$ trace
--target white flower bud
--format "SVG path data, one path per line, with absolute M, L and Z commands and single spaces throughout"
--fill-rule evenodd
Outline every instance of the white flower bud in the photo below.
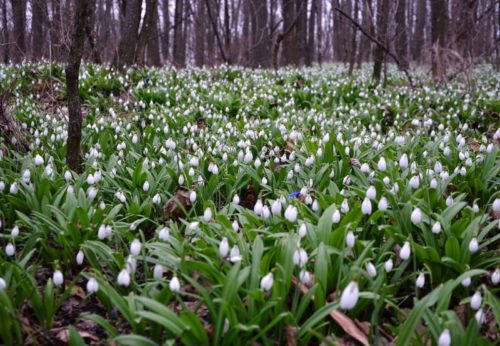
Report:
M 341 295 L 340 300 L 340 308 L 349 310 L 353 308 L 356 304 L 359 298 L 359 290 L 357 282 L 353 281 L 351 281 L 344 289 Z
M 130 247 L 130 251 L 131 255 L 135 257 L 138 256 L 141 250 L 141 243 L 139 239 L 134 239 L 131 244 Z
M 493 284 L 494 285 L 498 285 L 498 284 L 500 281 L 500 270 L 498 267 L 491 275 L 491 280 Z
M 355 236 L 353 232 L 351 231 L 349 231 L 346 235 L 346 246 L 349 248 L 353 248 L 355 244 Z
M 44 160 L 43 157 L 41 157 L 38 153 L 35 157 L 34 161 L 35 165 L 39 166 L 44 164 Z
M 474 253 L 478 251 L 478 241 L 476 237 L 472 238 L 469 244 L 468 248 L 471 253 Z
M 12 243 L 8 243 L 5 249 L 6 255 L 10 257 L 14 255 L 15 253 L 15 247 Z
M 119 274 L 117 278 L 117 282 L 120 286 L 124 286 L 125 287 L 129 286 L 131 279 L 130 280 L 130 275 L 127 269 L 122 269 Z
M 180 283 L 177 277 L 175 275 L 171 280 L 169 284 L 169 288 L 173 293 L 177 293 L 179 292 L 181 287 L 180 288 Z
M 78 265 L 82 265 L 84 260 L 84 254 L 82 250 L 78 250 L 80 251 L 78 252 L 76 258 L 76 262 Z
M 425 284 L 425 275 L 424 273 L 420 273 L 416 280 L 416 286 L 419 288 L 423 288 Z
M 261 289 L 266 290 L 264 291 L 269 291 L 272 287 L 274 280 L 273 274 L 271 272 L 269 273 L 261 279 L 260 285 Z
M 384 264 L 384 268 L 386 272 L 390 272 L 393 268 L 393 261 L 390 257 Z
M 388 202 L 386 198 L 385 197 L 381 197 L 378 204 L 378 209 L 381 211 L 386 211 L 388 208 Z
M 170 235 L 169 229 L 166 227 L 165 227 L 161 229 L 158 236 L 159 236 L 159 239 L 166 242 L 169 239 Z
M 210 208 L 206 208 L 204 212 L 203 218 L 205 222 L 209 222 L 212 218 L 212 210 Z
M 450 333 L 448 329 L 446 329 L 440 334 L 438 342 L 438 346 L 450 346 L 451 344 L 451 337 Z
M 376 198 L 376 190 L 374 186 L 371 186 L 367 189 L 366 194 L 366 198 L 372 200 Z
M 221 257 L 225 257 L 228 255 L 229 251 L 229 246 L 228 241 L 226 237 L 224 237 L 221 241 L 219 245 L 219 253 Z
M 286 210 L 284 215 L 287 220 L 292 223 L 296 221 L 297 219 L 298 212 L 296 207 L 292 205 L 289 205 Z
M 470 305 L 472 309 L 476 310 L 480 308 L 482 301 L 482 297 L 480 292 L 478 291 L 477 290 L 471 298 Z
M 376 268 L 372 262 L 367 262 L 365 266 L 367 271 L 368 275 L 373 278 L 377 275 L 377 271 Z
M 364 215 L 370 215 L 372 212 L 372 208 L 371 201 L 367 198 L 365 198 L 362 203 L 361 208 L 363 216 Z
M 299 233 L 300 238 L 304 238 L 307 234 L 307 225 L 306 227 L 305 223 L 302 223 L 299 228 L 298 235 Z
M 7 286 L 6 281 L 2 278 L 0 276 L 0 290 L 2 290 L 6 288 Z
M 64 278 L 62 272 L 60 270 L 56 270 L 53 274 L 53 281 L 54 285 L 59 286 L 63 284 L 64 280 Z
M 164 271 L 165 271 L 163 266 L 159 264 L 155 264 L 153 271 L 153 277 L 157 280 L 159 280 L 163 278 Z
M 433 224 L 432 228 L 432 232 L 436 234 L 439 234 L 441 231 L 441 225 L 439 221 L 437 221 Z
M 339 211 L 337 208 L 333 213 L 331 219 L 332 223 L 336 224 L 340 222 L 340 220 L 341 216 Z
M 419 208 L 415 208 L 412 212 L 411 215 L 411 219 L 412 223 L 416 225 L 420 223 L 422 219 L 422 213 L 420 209 Z
M 405 242 L 402 248 L 400 249 L 399 256 L 402 260 L 406 260 L 410 257 L 411 253 L 411 249 L 409 241 Z
M 301 248 L 297 250 L 296 250 L 293 255 L 293 263 L 298 266 L 301 267 L 305 266 L 308 260 L 308 256 L 306 251 L 302 248 Z
M 87 291 L 89 294 L 97 292 L 99 289 L 99 285 L 96 279 L 94 278 L 90 278 L 87 283 L 86 287 Z

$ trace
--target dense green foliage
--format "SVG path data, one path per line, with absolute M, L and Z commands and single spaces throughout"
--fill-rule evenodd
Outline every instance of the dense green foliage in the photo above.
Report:
M 499 228 L 499 185 L 500 161 L 498 153 L 500 100 L 499 75 L 486 66 L 476 70 L 474 85 L 456 80 L 444 86 L 433 85 L 423 76 L 415 90 L 409 89 L 395 70 L 385 87 L 371 85 L 368 68 L 351 81 L 340 66 L 299 70 L 259 71 L 231 68 L 211 70 L 130 70 L 121 74 L 106 67 L 86 65 L 81 74 L 81 94 L 85 116 L 83 138 L 84 174 L 68 173 L 65 163 L 66 117 L 63 68 L 30 63 L 22 67 L 0 66 L 0 87 L 14 89 L 9 105 L 33 145 L 26 155 L 7 149 L 10 143 L 0 142 L 0 245 L 0 340 L 6 344 L 19 344 L 24 340 L 70 340 L 76 345 L 103 339 L 125 345 L 183 344 L 191 345 L 282 344 L 295 338 L 298 344 L 334 343 L 349 336 L 373 344 L 384 339 L 398 345 L 438 343 L 448 329 L 453 344 L 474 340 L 474 345 L 493 343 L 499 336 L 500 302 L 497 296 L 500 277 Z M 352 310 L 339 298 L 345 287 L 354 282 L 360 289 Z M 339 310 L 348 321 L 339 325 Z M 368 322 L 362 326 L 353 320 Z

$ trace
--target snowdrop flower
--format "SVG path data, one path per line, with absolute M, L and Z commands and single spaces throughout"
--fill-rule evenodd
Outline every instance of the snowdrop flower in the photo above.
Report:
M 166 242 L 167 241 L 168 241 L 170 235 L 169 230 L 167 227 L 165 227 L 161 229 L 159 233 L 159 239 Z
M 384 268 L 386 272 L 390 272 L 393 268 L 393 261 L 390 257 L 384 264 Z
M 173 293 L 177 293 L 179 292 L 181 287 L 180 288 L 180 283 L 177 277 L 175 275 L 171 280 L 169 284 L 169 288 Z
M 281 213 L 282 208 L 281 201 L 278 199 L 273 202 L 271 206 L 271 211 L 273 214 L 274 215 L 280 215 Z
M 44 160 L 43 157 L 42 157 L 38 154 L 37 154 L 34 159 L 34 162 L 36 166 L 39 166 L 44 164 Z
M 493 212 L 498 213 L 500 212 L 500 198 L 496 198 L 493 203 L 492 206 L 492 208 Z
M 346 246 L 349 248 L 353 248 L 355 244 L 355 236 L 353 232 L 352 231 L 348 231 L 346 235 Z
M 251 151 L 247 151 L 244 157 L 244 163 L 247 164 L 253 160 L 253 155 Z
M 155 264 L 153 271 L 153 277 L 158 280 L 162 279 L 163 277 L 164 271 L 165 271 L 163 266 L 159 264 Z
M 232 203 L 238 205 L 240 203 L 240 199 L 238 195 L 234 195 L 232 201 Z
M 237 232 L 239 230 L 239 226 L 238 221 L 234 220 L 232 223 L 232 228 L 234 232 Z
M 90 278 L 87 283 L 86 287 L 87 291 L 89 294 L 97 292 L 99 289 L 99 285 L 96 279 L 94 278 Z
M 341 205 L 341 212 L 345 214 L 345 213 L 349 212 L 350 209 L 348 203 L 347 199 L 344 199 Z
M 23 174 L 23 180 L 25 184 L 29 184 L 30 182 L 31 174 L 29 170 L 27 169 L 26 169 Z
M 368 274 L 372 278 L 376 276 L 377 272 L 376 268 L 373 264 L 372 262 L 367 262 L 365 266 Z
M 479 211 L 479 206 L 475 203 L 474 202 L 472 209 L 474 213 L 478 213 Z
M 364 215 L 370 215 L 372 212 L 372 207 L 371 203 L 369 199 L 365 197 L 365 198 L 362 203 L 361 208 L 363 216 Z
M 293 263 L 298 266 L 301 267 L 305 266 L 308 260 L 308 256 L 306 251 L 302 248 L 301 248 L 297 250 L 296 250 L 293 255 Z
M 263 211 L 263 204 L 261 200 L 259 198 L 256 202 L 256 204 L 254 206 L 254 213 L 259 216 L 261 216 Z
M 82 265 L 84 260 L 84 254 L 82 250 L 78 250 L 80 251 L 78 252 L 76 258 L 76 262 L 78 265 Z
M 160 204 L 161 202 L 161 196 L 159 194 L 155 194 L 152 199 L 152 202 L 155 204 Z
M 189 195 L 190 202 L 193 203 L 195 202 L 197 198 L 197 194 L 196 191 L 191 191 Z
M 5 183 L 4 181 L 0 181 L 0 192 L 4 192 L 3 191 L 5 188 Z
M 476 313 L 475 314 L 475 318 L 478 324 L 480 325 L 484 323 L 485 319 L 485 318 L 484 314 L 483 309 L 478 309 Z
M 406 241 L 401 249 L 400 248 L 399 256 L 402 260 L 406 260 L 410 257 L 411 253 L 411 249 L 410 244 L 408 241 Z
M 269 291 L 272 287 L 274 280 L 273 274 L 271 272 L 269 273 L 261 279 L 260 285 L 261 289 L 266 290 L 264 291 Z
M 130 247 L 130 251 L 131 255 L 135 257 L 138 256 L 141 250 L 141 243 L 139 239 L 134 239 L 131 244 Z
M 210 208 L 206 208 L 204 212 L 203 218 L 205 222 L 209 222 L 212 218 L 212 212 Z
M 242 260 L 242 256 L 240 255 L 240 251 L 238 247 L 239 246 L 234 245 L 231 249 L 230 254 L 230 260 L 232 263 L 236 263 L 241 261 Z
M 307 225 L 306 227 L 305 223 L 302 223 L 299 228 L 298 233 L 300 238 L 304 238 L 307 234 Z
M 357 282 L 353 281 L 351 281 L 344 289 L 341 295 L 340 300 L 340 308 L 343 309 L 349 310 L 353 308 L 356 304 L 359 298 L 359 290 Z
M 461 284 L 465 287 L 469 287 L 471 283 L 471 278 L 469 277 L 467 277 L 461 281 Z
M 5 248 L 5 252 L 8 257 L 10 257 L 14 255 L 15 253 L 15 247 L 12 243 L 8 243 Z
M 367 189 L 366 194 L 366 198 L 372 200 L 376 198 L 376 190 L 374 186 L 371 186 Z
M 90 173 L 87 177 L 86 181 L 88 185 L 93 185 L 95 181 L 93 175 L 91 174 Z
M 312 204 L 312 207 L 311 207 L 313 211 L 318 211 L 319 209 L 319 204 L 317 200 L 314 200 Z
M 301 270 L 299 274 L 299 278 L 301 282 L 301 283 L 306 285 L 310 283 L 311 281 L 311 275 L 308 271 L 304 270 Z
M 498 267 L 491 275 L 491 280 L 493 284 L 494 285 L 498 285 L 498 284 L 500 281 L 500 270 Z
M 386 211 L 388 208 L 388 202 L 386 198 L 382 196 L 378 204 L 378 209 L 381 211 Z
M 19 228 L 16 224 L 11 231 L 11 236 L 14 238 L 18 236 L 19 234 Z M 0 222 L 0 229 L 1 227 L 1 220 Z
M 53 274 L 53 281 L 54 285 L 59 286 L 63 284 L 64 280 L 64 278 L 62 272 L 60 270 L 56 270 Z
M 125 269 L 122 269 L 119 274 L 117 278 L 117 283 L 121 286 L 127 287 L 130 283 L 130 276 L 129 272 Z
M 96 199 L 95 198 L 97 195 L 98 189 L 97 189 L 94 187 L 90 187 L 87 191 L 87 195 L 90 200 Z M 123 197 L 124 199 L 124 196 Z
M 452 205 L 454 201 L 453 197 L 452 196 L 448 196 L 446 200 L 446 206 L 448 207 Z
M 481 305 L 482 301 L 482 297 L 480 292 L 478 291 L 477 290 L 471 298 L 470 305 L 473 310 L 478 310 Z
M 420 273 L 416 280 L 416 286 L 419 288 L 423 288 L 425 284 L 425 275 L 424 273 Z
M 178 183 L 179 185 L 183 185 L 185 181 L 185 179 L 183 175 L 180 175 L 178 178 Z
M 377 167 L 379 171 L 385 171 L 387 167 L 386 162 L 384 157 L 381 157 L 378 162 Z
M 266 219 L 270 217 L 271 213 L 269 208 L 268 206 L 264 206 L 262 210 L 262 218 Z
M 294 222 L 297 220 L 298 211 L 296 207 L 292 205 L 289 205 L 285 211 L 284 217 L 285 215 L 285 217 L 288 221 L 293 223 Z
M 438 341 L 438 346 L 450 346 L 451 344 L 451 337 L 450 333 L 448 329 L 444 329 L 442 333 L 440 335 Z
M 368 173 L 370 172 L 370 168 L 368 164 L 367 163 L 363 163 L 360 168 L 360 171 L 364 173 Z
M 439 221 L 437 221 L 433 224 L 432 228 L 432 232 L 436 234 L 439 234 L 441 231 L 441 225 Z
M 411 178 L 409 182 L 409 186 L 413 189 L 417 189 L 419 187 L 420 183 L 420 179 L 418 175 L 416 175 Z
M 468 248 L 471 253 L 474 253 L 478 251 L 478 242 L 477 238 L 473 237 L 469 243 Z
M 15 183 L 12 183 L 9 190 L 10 194 L 14 195 L 17 194 L 18 190 L 17 183 L 13 182 Z
M 340 220 L 341 216 L 339 211 L 337 208 L 333 213 L 331 219 L 332 223 L 336 224 L 340 222 Z
M 430 187 L 433 189 L 436 189 L 438 185 L 438 184 L 437 180 L 433 178 L 430 183 Z
M 420 223 L 422 219 L 422 213 L 421 211 L 418 207 L 414 209 L 411 214 L 411 219 L 412 223 L 416 225 Z
M 228 255 L 229 251 L 229 246 L 228 241 L 226 237 L 224 237 L 221 241 L 219 245 L 219 252 L 220 256 L 224 258 L 225 257 Z
M 0 290 L 2 290 L 6 288 L 7 286 L 6 281 L 2 278 L 0 276 Z
M 401 168 L 406 169 L 408 166 L 408 157 L 406 153 L 404 153 L 401 157 L 399 161 L 399 164 Z
M 145 181 L 143 185 L 143 190 L 144 192 L 148 192 L 150 187 L 150 185 L 148 181 Z

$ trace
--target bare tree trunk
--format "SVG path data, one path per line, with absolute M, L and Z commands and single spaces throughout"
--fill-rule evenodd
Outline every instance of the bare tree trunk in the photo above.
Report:
M 389 10 L 389 0 L 379 0 L 377 14 L 377 40 L 386 46 L 386 39 L 388 26 Z M 383 62 L 385 57 L 385 52 L 382 47 L 376 46 L 374 54 L 373 80 L 379 84 L 381 75 Z
M 232 60 L 231 51 L 232 53 L 231 42 L 231 30 L 230 26 L 231 22 L 229 9 L 229 5 L 228 0 L 224 0 L 224 50 L 227 56 L 227 59 L 230 64 Z
M 283 24 L 283 31 L 290 31 L 283 39 L 282 60 L 285 65 L 294 64 L 298 63 L 297 55 L 298 51 L 298 45 L 296 32 L 295 28 L 296 24 L 295 0 L 283 0 L 282 6 Z
M 441 48 L 446 46 L 445 45 L 447 13 L 446 4 L 446 0 L 433 0 L 431 10 L 431 23 L 432 53 L 432 74 L 434 79 L 441 79 L 445 74 L 445 67 L 442 61 L 442 57 Z
M 153 28 L 149 42 L 147 45 L 147 64 L 154 66 L 161 66 L 160 49 L 160 45 L 159 41 L 160 35 L 159 21 L 157 20 Z
M 200 1 L 197 2 L 195 25 L 195 65 L 200 67 L 205 64 L 205 39 L 206 41 L 205 32 L 207 23 L 206 18 L 206 6 Z
M 252 31 L 254 32 L 252 46 L 252 55 L 253 57 L 252 66 L 257 67 L 269 67 L 269 38 L 267 22 L 268 13 L 267 12 L 267 0 L 252 0 L 252 15 L 254 18 L 252 21 L 255 25 Z
M 157 9 L 158 4 L 157 0 L 146 0 L 146 10 L 145 15 L 143 20 L 143 24 L 138 38 L 135 56 L 135 60 L 137 64 L 142 65 L 144 64 L 145 54 L 145 49 L 148 44 L 150 39 L 151 33 L 154 29 L 156 27 Z
M 69 120 L 68 125 L 67 152 L 66 160 L 70 169 L 76 172 L 82 172 L 80 150 L 82 132 L 82 117 L 80 105 L 79 84 L 79 71 L 84 49 L 85 35 L 85 29 L 90 16 L 90 13 L 94 6 L 94 0 L 76 0 L 76 7 L 74 17 L 74 30 L 72 34 L 71 44 L 68 59 L 68 63 L 65 70 L 66 74 L 66 80 Z
M 399 0 L 396 12 L 396 34 L 395 49 L 399 59 L 401 66 L 400 64 L 399 68 L 404 69 L 408 69 L 409 65 L 408 60 L 408 41 L 407 37 L 406 10 L 406 0 Z
M 170 39 L 170 20 L 169 9 L 168 4 L 169 6 L 169 0 L 162 0 L 162 7 L 163 27 L 161 44 L 162 58 L 163 64 L 167 63 L 169 59 Z
M 322 45 L 323 41 L 323 7 L 322 5 L 323 1 L 321 0 L 317 0 L 315 1 L 316 5 L 316 33 L 317 35 L 316 42 L 317 60 L 320 65 L 322 62 L 322 57 L 323 49 Z
M 310 66 L 313 62 L 315 55 L 315 27 L 317 11 L 317 3 L 321 1 L 318 0 L 312 0 L 311 5 L 311 9 L 309 18 L 308 31 L 307 53 L 306 65 Z
M 306 63 L 307 53 L 307 6 L 308 0 L 296 0 L 296 12 L 298 17 L 297 22 L 296 28 L 298 49 L 297 54 L 297 63 L 301 66 Z
M 349 67 L 348 74 L 351 76 L 353 72 L 355 62 L 356 58 L 356 43 L 357 31 L 355 27 L 353 25 L 352 30 L 351 45 L 349 63 Z M 358 13 L 359 9 L 359 0 L 355 0 L 355 2 L 353 14 L 353 18 L 357 20 Z
M 413 37 L 412 48 L 412 56 L 415 61 L 421 62 L 422 58 L 422 51 L 424 44 L 424 35 L 426 23 L 427 11 L 427 0 L 418 0 L 417 3 L 416 13 L 415 32 Z
M 14 30 L 14 39 L 16 47 L 15 48 L 13 58 L 14 56 L 14 62 L 19 63 L 22 61 L 26 54 L 25 38 L 26 22 L 26 0 L 12 0 L 12 7 Z
M 175 0 L 174 29 L 173 54 L 173 62 L 175 66 L 179 68 L 185 66 L 185 58 L 183 54 L 183 50 L 182 47 L 184 43 L 183 40 L 183 27 L 185 24 L 182 17 L 184 12 L 183 5 L 183 0 Z
M 39 0 L 33 0 L 32 4 L 32 56 L 36 61 L 43 57 L 44 30 L 45 18 L 45 11 L 44 7 L 45 5 L 45 1 Z
M 2 1 L 2 29 L 1 31 L 3 43 L 4 42 L 6 43 L 9 42 L 7 15 L 7 1 Z M 2 47 L 3 51 L 3 61 L 6 65 L 9 61 L 9 45 L 5 45 Z
M 363 61 L 370 61 L 370 58 L 372 47 L 370 39 L 366 35 L 362 35 L 360 38 L 358 58 L 357 56 L 357 63 L 359 69 Z M 372 0 L 363 0 L 362 17 L 363 17 L 362 24 L 365 30 L 369 31 L 372 36 L 374 36 L 373 28 L 372 11 Z
M 117 54 L 114 60 L 114 65 L 120 67 L 131 65 L 134 63 L 135 59 L 136 46 L 138 37 L 138 33 L 141 17 L 142 0 L 124 0 L 125 7 L 124 10 L 125 12 L 124 23 Z

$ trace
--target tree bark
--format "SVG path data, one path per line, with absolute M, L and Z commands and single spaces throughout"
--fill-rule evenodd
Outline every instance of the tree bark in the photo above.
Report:
M 195 25 L 195 53 L 194 51 L 195 59 L 195 65 L 201 67 L 205 64 L 205 34 L 207 22 L 206 19 L 206 6 L 200 1 L 197 2 Z
M 446 27 L 447 17 L 446 0 L 433 0 L 431 3 L 431 24 L 432 58 L 432 75 L 434 79 L 442 79 L 445 73 L 446 73 L 444 63 L 443 65 L 441 49 L 445 47 Z
M 176 0 L 175 2 L 174 25 L 175 25 L 174 29 L 173 50 L 173 62 L 176 67 L 180 68 L 185 66 L 185 56 L 183 55 L 183 51 L 182 47 L 184 43 L 183 40 L 183 27 L 185 24 L 182 19 L 184 11 L 183 8 L 183 0 Z
M 389 0 L 379 0 L 377 14 L 377 40 L 386 46 L 386 40 L 388 24 L 389 12 Z M 382 67 L 385 56 L 385 52 L 383 48 L 379 46 L 377 46 L 374 51 L 374 60 L 373 75 L 373 79 L 376 83 L 380 82 Z
M 409 68 L 407 48 L 408 49 L 407 29 L 406 20 L 406 0 L 399 0 L 398 5 L 396 11 L 396 32 L 395 49 L 399 59 L 400 63 L 399 69 L 405 69 Z
M 32 3 L 32 55 L 33 59 L 38 60 L 43 57 L 44 31 L 45 17 L 45 1 L 39 0 L 33 0 Z
M 296 0 L 296 12 L 298 17 L 296 29 L 298 49 L 297 54 L 298 54 L 297 59 L 297 63 L 301 66 L 305 65 L 307 57 L 307 8 L 308 0 Z
M 296 11 L 295 0 L 283 0 L 282 5 L 283 27 L 283 32 L 288 31 L 288 33 L 283 39 L 282 60 L 284 65 L 294 64 L 295 66 L 298 62 L 297 56 L 298 50 L 298 45 L 296 31 Z
M 269 38 L 267 20 L 268 15 L 267 8 L 267 0 L 252 0 L 252 15 L 254 18 L 251 22 L 255 24 L 252 46 L 252 66 L 257 67 L 269 67 Z
M 20 63 L 26 55 L 25 37 L 26 15 L 26 0 L 12 0 L 12 7 L 14 30 L 14 40 L 16 46 L 14 52 L 16 53 L 13 55 L 15 63 Z
M 1 32 L 2 36 L 2 40 L 6 43 L 9 42 L 9 37 L 7 27 L 8 29 L 7 12 L 7 3 L 6 1 L 2 1 L 2 28 Z M 2 48 L 3 52 L 3 63 L 8 64 L 10 56 L 9 55 L 9 45 L 5 44 Z
M 82 119 L 79 90 L 79 71 L 84 49 L 85 37 L 85 29 L 90 16 L 90 12 L 94 6 L 94 0 L 76 0 L 76 7 L 74 17 L 74 29 L 72 36 L 68 59 L 68 63 L 65 70 L 66 76 L 67 97 L 69 118 L 68 127 L 67 150 L 66 161 L 70 169 L 76 172 L 82 172 L 80 150 L 82 134 Z
M 416 15 L 415 30 L 413 38 L 412 47 L 412 56 L 415 61 L 421 62 L 422 58 L 422 51 L 424 43 L 424 35 L 426 23 L 427 11 L 427 0 L 421 0 L 417 2 Z
M 160 44 L 159 40 L 160 36 L 159 21 L 157 20 L 155 24 L 151 33 L 151 36 L 148 43 L 146 48 L 147 50 L 147 64 L 154 66 L 161 66 L 160 49 Z
M 349 76 L 351 76 L 353 72 L 354 66 L 356 59 L 356 45 L 357 31 L 355 27 L 353 25 L 352 29 L 351 40 L 351 45 L 349 63 L 349 68 L 348 72 Z M 359 0 L 355 0 L 355 2 L 353 14 L 353 18 L 357 20 L 358 13 L 359 9 Z
M 311 9 L 309 17 L 308 31 L 307 53 L 306 65 L 310 66 L 313 62 L 315 55 L 315 29 L 317 10 L 317 3 L 321 1 L 318 0 L 311 0 Z
M 135 56 L 138 33 L 141 17 L 142 0 L 124 0 L 124 14 L 123 29 L 122 31 L 118 49 L 118 53 L 115 57 L 114 61 L 114 65 L 118 67 L 128 66 L 133 64 L 135 60 Z
M 157 12 L 157 8 L 158 4 L 157 0 L 146 0 L 146 10 L 145 15 L 143 20 L 143 24 L 138 38 L 135 56 L 135 61 L 139 66 L 144 64 L 146 46 L 148 45 L 150 39 L 151 33 L 154 29 L 156 25 Z
M 169 59 L 170 39 L 170 23 L 169 4 L 169 0 L 163 0 L 162 5 L 163 27 L 161 45 L 162 56 L 162 60 L 163 64 L 167 63 Z

